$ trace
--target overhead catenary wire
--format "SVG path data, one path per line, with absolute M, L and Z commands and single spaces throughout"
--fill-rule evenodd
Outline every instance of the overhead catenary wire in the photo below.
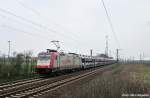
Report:
M 20 21 L 17 21 L 16 19 L 11 18 L 0 13 L 0 15 L 3 19 L 6 19 L 14 22 L 13 23 L 23 24 L 23 26 L 26 26 L 33 29 L 36 30 L 36 33 L 37 35 L 44 36 L 48 38 L 48 36 L 45 36 L 45 34 L 44 33 L 42 35 L 38 33 L 38 32 L 43 32 L 42 30 L 38 29 L 30 25 L 28 25 Z M 48 33 L 47 33 L 48 35 L 53 36 Z M 7 26 L 7 27 L 9 27 Z M 37 31 L 39 31 L 37 32 Z
M 75 36 L 76 38 L 80 36 L 78 35 L 73 33 L 68 30 L 67 30 L 60 24 L 55 22 L 55 24 L 53 21 L 46 17 L 42 15 L 41 15 L 39 11 L 24 3 L 19 0 L 16 0 L 18 4 L 19 4 L 26 9 L 27 9 L 39 17 L 39 19 L 44 19 L 47 23 L 47 20 L 51 22 L 50 23 L 58 27 L 59 27 L 68 32 L 67 34 L 68 34 L 71 35 L 71 36 L 74 40 L 74 37 L 72 37 L 72 35 L 74 36 Z M 77 42 L 78 40 L 75 39 Z M 70 33 L 71 33 L 71 34 L 70 34 Z M 70 37 L 70 36 L 69 36 L 69 37 Z
M 37 34 L 26 31 L 16 28 L 6 25 L 2 24 L 4 25 L 0 25 L 0 26 L 8 29 L 13 31 L 20 32 L 32 37 L 37 37 L 35 38 L 41 39 L 48 42 L 51 40 L 53 40 L 49 38 L 44 36 L 38 35 Z M 72 45 L 72 43 L 68 42 L 66 42 L 70 45 Z
M 45 26 L 41 24 L 39 24 L 35 22 L 25 18 L 21 16 L 15 14 L 7 10 L 0 8 L 0 12 L 2 12 L 8 14 L 17 18 L 21 20 L 31 24 L 40 28 L 44 29 L 45 31 L 45 29 L 53 33 L 58 35 L 59 34 L 65 38 L 66 38 L 66 37 L 72 41 L 73 39 L 69 37 L 68 37 L 65 35 L 59 32 L 57 32 L 57 31 Z
M 23 7 L 30 10 L 32 12 L 36 14 L 37 15 L 39 16 L 37 17 L 41 16 L 39 12 L 28 6 L 23 3 L 19 0 L 17 0 L 15 1 Z
M 25 32 L 28 33 L 28 35 L 31 35 L 31 36 L 38 36 L 39 38 L 46 38 L 47 40 L 44 41 L 50 41 L 50 40 L 54 40 L 54 39 L 52 39 L 53 38 L 54 38 L 52 35 L 50 35 L 50 33 L 47 33 L 47 35 L 49 35 L 50 37 L 46 36 L 44 33 L 43 34 L 39 34 L 38 32 L 44 32 L 36 28 L 31 27 L 32 29 L 36 30 L 36 33 L 33 32 L 31 33 L 31 32 L 27 32 L 16 28 L 13 28 L 13 27 L 6 25 L 3 24 L 3 25 L 0 26 L 6 28 L 10 29 L 14 31 L 15 30 L 15 31 L 23 31 L 22 33 L 25 33 Z M 9 19 L 9 20 L 11 20 L 16 23 L 22 24 L 22 22 L 21 21 L 17 21 L 17 20 L 8 17 L 8 16 L 3 15 L 0 13 L 0 16 L 2 16 L 5 19 L 6 18 L 7 20 Z M 26 25 L 26 26 L 30 27 L 29 25 L 23 24 L 23 25 Z M 59 36 L 59 38 L 63 38 L 62 36 Z M 72 43 L 70 43 L 69 41 L 67 43 L 68 43 L 72 45 Z M 51 38 L 51 39 L 50 38 Z
M 48 32 L 49 28 L 46 27 L 35 22 L 32 21 L 25 18 L 24 17 L 19 16 L 9 11 L 5 10 L 1 8 L 0 8 L 0 12 L 4 12 L 5 13 L 15 17 L 18 19 L 18 18 L 23 21 L 31 24 L 37 27 L 42 28 L 44 30 L 46 29 L 49 34 L 52 34 Z M 75 41 L 71 38 L 70 41 L 65 42 L 67 44 L 68 43 L 70 47 L 73 47 L 73 49 L 77 49 L 75 48 L 76 47 L 78 46 L 78 44 L 77 41 Z M 62 36 L 59 35 L 59 37 L 65 38 L 66 36 L 64 37 L 63 34 L 61 34 Z M 54 31 L 53 33 L 58 35 L 57 33 L 57 31 Z M 71 41 L 74 42 L 74 44 L 70 42 Z M 54 40 L 54 39 L 51 39 Z M 69 39 L 66 39 L 69 40 Z M 51 30 L 51 29 L 50 29 Z M 52 32 L 52 31 L 51 32 Z M 56 33 L 55 33 L 56 32 Z M 59 40 L 59 39 L 58 40 Z M 49 40 L 48 40 L 49 41 Z
M 50 36 L 52 38 L 54 37 L 50 33 L 47 33 L 46 35 L 44 34 L 45 32 L 43 32 L 43 31 L 32 26 L 22 23 L 21 21 L 18 21 L 16 19 L 14 19 L 7 16 L 6 16 L 0 13 L 0 16 L 4 19 L 6 18 L 7 20 L 10 20 L 13 21 L 13 24 L 14 22 L 19 24 L 23 24 L 23 26 L 26 26 L 33 29 L 36 30 L 36 33 L 33 34 L 30 34 L 34 36 L 35 35 L 39 36 L 39 37 L 42 36 L 42 37 L 45 37 L 46 39 L 49 39 L 49 40 L 47 40 L 48 42 L 50 39 L 48 36 Z M 4 25 L 1 25 L 6 28 L 7 27 L 7 28 L 10 27 L 9 30 L 10 28 L 14 28 L 9 26 L 8 25 L 6 26 L 6 25 L 4 26 Z M 64 38 L 62 36 L 59 37 Z M 41 32 L 40 34 L 39 32 Z M 47 36 L 47 35 L 49 35 Z M 21 30 L 20 30 L 21 31 Z M 41 34 L 42 33 L 42 34 Z
M 20 32 L 27 35 L 31 37 L 32 37 L 36 38 L 35 37 L 39 40 L 40 39 L 41 40 L 48 41 L 53 39 L 50 39 L 47 37 L 35 34 L 36 33 L 32 33 L 27 31 L 21 30 L 17 28 L 16 28 L 6 25 L 2 24 L 4 25 L 0 25 L 0 26 L 8 29 L 12 31 L 19 32 Z M 68 41 L 67 43 L 71 45 L 70 41 L 69 43 Z
M 0 11 L 6 13 L 15 17 L 21 19 L 21 20 L 31 24 L 35 26 L 37 26 L 44 29 L 48 29 L 50 31 L 54 33 L 59 33 L 57 31 L 50 29 L 42 25 L 27 19 L 21 16 L 15 14 L 11 12 L 0 8 Z
M 107 19 L 111 28 L 113 34 L 115 39 L 118 46 L 118 48 L 120 48 L 120 44 L 115 31 L 113 24 L 110 17 L 107 9 L 105 4 L 104 0 L 101 0 L 101 1 L 106 13 Z
M 33 33 L 22 30 L 21 30 L 17 28 L 11 27 L 7 25 L 3 25 L 5 24 L 1 25 L 0 24 L 1 27 L 9 29 L 15 31 L 20 32 L 33 37 L 38 37 L 38 40 L 40 38 L 46 40 L 46 42 L 48 38 L 44 36 L 35 34 Z

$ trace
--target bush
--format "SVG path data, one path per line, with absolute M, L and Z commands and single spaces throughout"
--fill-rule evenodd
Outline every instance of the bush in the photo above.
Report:
M 14 78 L 14 79 L 18 77 L 27 77 L 32 75 L 32 73 L 31 73 L 33 69 L 31 68 L 35 65 L 33 64 L 36 64 L 36 61 L 32 61 L 31 59 L 31 55 L 19 53 L 14 57 L 12 57 L 8 59 L 9 58 L 0 58 L 0 81 L 2 81 L 6 79 L 9 79 L 7 80 Z

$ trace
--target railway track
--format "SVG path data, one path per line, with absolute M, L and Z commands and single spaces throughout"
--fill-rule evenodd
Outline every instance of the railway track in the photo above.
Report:
M 83 79 L 87 77 L 91 76 L 99 72 L 101 69 L 97 69 L 99 70 L 96 70 L 86 73 L 73 77 L 59 81 L 55 83 L 50 84 L 44 87 L 42 87 L 32 90 L 30 93 L 26 92 L 21 94 L 23 95 L 19 96 L 15 96 L 12 98 L 19 98 L 17 97 L 22 98 L 26 97 L 31 98 L 44 98 L 46 97 L 41 97 L 46 94 L 47 94 L 52 91 L 57 90 L 59 88 L 70 84 Z
M 33 78 L 30 78 L 26 79 L 21 79 L 12 81 L 1 83 L 0 82 L 0 86 L 6 85 L 9 84 L 15 83 L 23 81 L 28 81 L 26 80 L 35 79 Z
M 43 85 L 47 83 L 46 81 L 48 81 L 48 79 L 38 78 L 40 79 L 35 79 L 23 82 L 20 82 L 8 85 L 4 86 L 1 87 L 0 96 L 0 98 L 3 97 L 10 96 L 8 95 L 14 94 L 20 91 L 24 91 L 32 88 L 37 87 L 37 85 L 40 85 L 38 86 Z M 43 83 L 44 82 L 46 83 Z
M 5 90 L 18 85 L 22 85 L 23 84 L 32 82 L 37 81 L 41 79 L 43 79 L 43 77 L 35 77 L 33 78 L 23 79 L 10 82 L 2 83 L 0 85 L 0 92 L 3 90 Z
M 101 68 L 97 68 L 99 69 L 95 69 L 85 70 L 80 72 L 76 72 L 68 75 L 66 75 L 50 78 L 46 78 L 37 80 L 33 80 L 29 82 L 28 80 L 28 82 L 16 83 L 16 84 L 12 86 L 7 88 L 2 88 L 4 89 L 0 91 L 0 98 L 28 98 L 28 97 L 32 98 L 41 96 L 47 93 L 48 92 L 49 92 L 58 88 L 71 83 L 82 79 L 91 75 L 95 74 L 99 71 L 103 69 Z
M 30 82 L 35 80 L 35 81 L 41 78 L 36 78 L 38 77 L 35 78 L 23 79 L 15 81 L 9 82 L 4 83 L 0 84 L 0 91 L 3 89 L 5 89 L 9 87 L 14 86 L 21 84 Z

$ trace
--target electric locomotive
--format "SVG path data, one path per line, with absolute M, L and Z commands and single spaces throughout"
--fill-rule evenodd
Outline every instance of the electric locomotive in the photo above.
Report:
M 104 58 L 96 56 L 91 56 L 81 55 L 74 53 L 69 53 L 59 52 L 55 50 L 47 49 L 47 52 L 42 52 L 38 54 L 37 66 L 36 64 L 35 68 L 35 72 L 38 74 L 49 74 L 53 72 L 68 70 L 80 69 L 84 69 L 93 67 L 97 67 L 98 66 L 111 64 L 115 63 L 115 60 L 114 60 L 110 58 Z
M 47 52 L 42 52 L 38 54 L 37 66 L 35 66 L 35 69 L 36 73 L 43 74 L 54 72 L 62 70 L 76 69 L 81 68 L 81 62 L 82 64 L 81 59 L 78 54 L 70 53 L 64 53 L 62 52 L 60 53 L 55 50 L 47 49 Z

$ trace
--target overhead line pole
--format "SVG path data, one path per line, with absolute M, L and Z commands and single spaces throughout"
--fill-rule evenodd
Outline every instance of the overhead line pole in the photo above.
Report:
M 11 41 L 9 39 L 8 44 L 8 61 L 10 57 L 10 43 Z
M 106 46 L 105 51 L 105 55 L 108 56 L 108 36 L 106 36 Z
M 116 57 L 118 63 L 119 60 L 119 49 L 116 49 Z
M 116 59 L 118 63 L 120 58 L 119 57 L 119 51 L 123 49 L 116 49 Z

